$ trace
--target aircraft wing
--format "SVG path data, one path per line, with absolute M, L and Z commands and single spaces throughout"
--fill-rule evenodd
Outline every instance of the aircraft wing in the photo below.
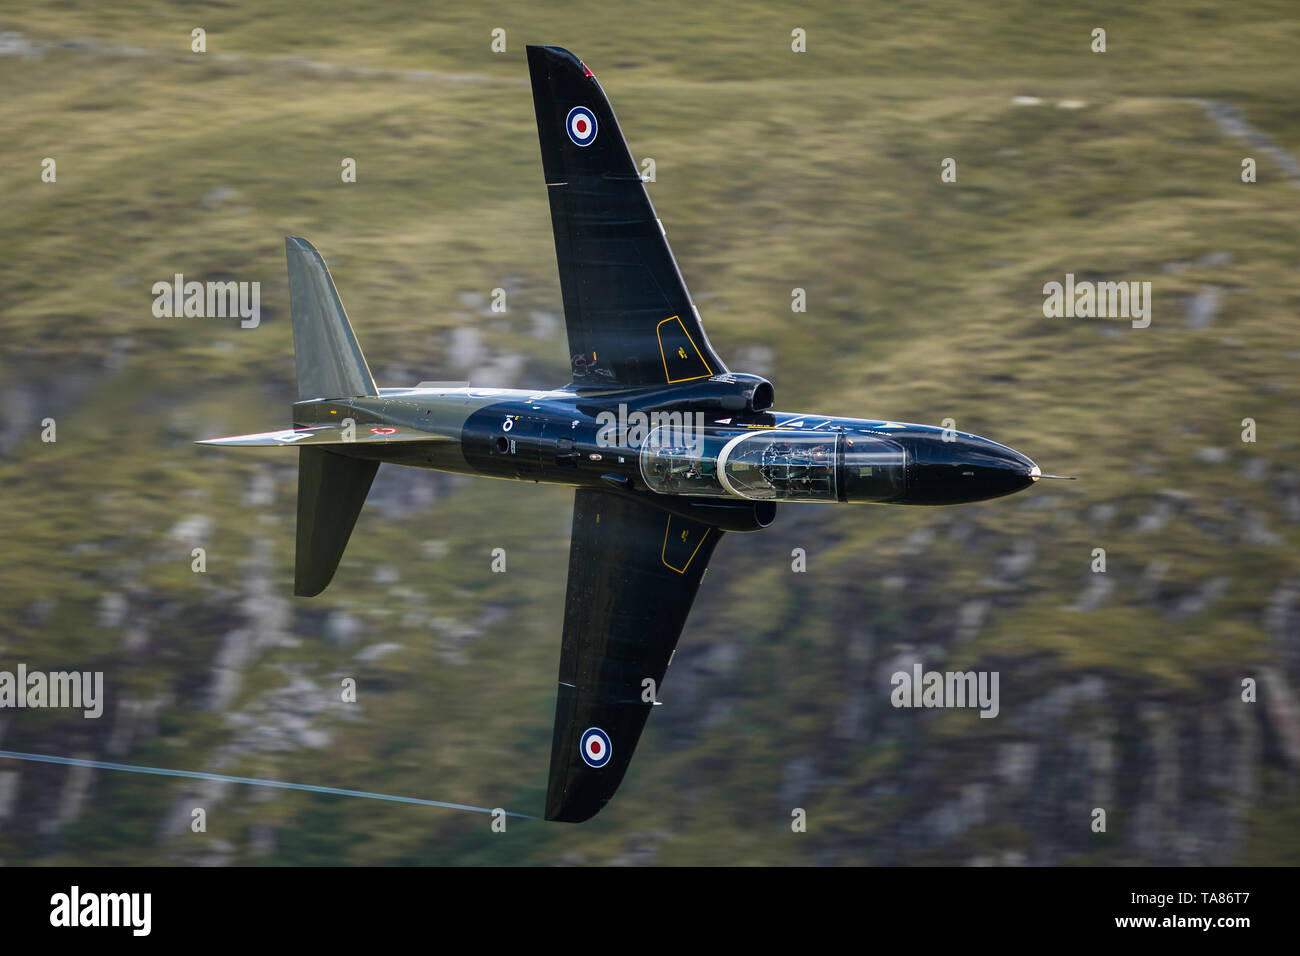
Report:
M 556 712 L 545 819 L 579 823 L 597 813 L 616 791 L 626 771 L 712 553 L 723 532 L 711 526 L 669 514 L 639 500 L 602 490 L 580 489 L 575 494 L 568 582 Z M 645 681 L 653 681 L 653 695 L 649 693 Z
M 574 54 L 557 47 L 528 46 L 527 51 L 544 170 L 549 196 L 574 382 L 583 386 L 634 387 L 688 381 L 728 371 L 710 345 L 634 161 L 608 101 L 595 77 Z
M 325 426 L 307 427 L 203 440 L 195 443 L 210 445 L 237 446 L 271 446 L 337 444 L 367 444 L 412 441 L 431 441 L 448 440 L 446 435 L 432 434 L 408 428 L 355 424 L 350 438 L 343 424 L 333 424 Z

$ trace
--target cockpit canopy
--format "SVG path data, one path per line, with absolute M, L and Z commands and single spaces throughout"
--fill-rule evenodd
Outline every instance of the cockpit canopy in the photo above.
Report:
M 836 455 L 839 433 L 765 432 L 742 436 L 725 446 L 718 457 L 722 484 L 735 495 L 755 500 L 838 501 Z
M 640 468 L 647 487 L 660 494 L 740 498 L 759 501 L 889 501 L 903 496 L 905 457 L 902 447 L 888 440 L 865 435 L 849 436 L 840 431 L 750 430 L 710 427 L 689 435 L 660 428 L 650 433 L 641 449 Z

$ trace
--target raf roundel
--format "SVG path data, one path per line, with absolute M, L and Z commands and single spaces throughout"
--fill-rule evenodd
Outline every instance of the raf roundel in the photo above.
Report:
M 566 129 L 569 137 L 574 144 L 580 147 L 588 146 L 595 140 L 597 132 L 597 120 L 592 111 L 585 106 L 576 106 L 569 111 L 566 121 Z
M 580 745 L 580 752 L 585 763 L 594 768 L 599 769 L 605 766 L 609 761 L 612 755 L 612 745 L 609 737 L 601 728 L 591 727 L 582 734 Z

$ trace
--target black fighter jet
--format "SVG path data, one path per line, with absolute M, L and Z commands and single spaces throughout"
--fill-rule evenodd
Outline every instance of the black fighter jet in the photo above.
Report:
M 1043 476 L 1033 461 L 1008 447 L 970 434 L 923 425 L 774 411 L 774 386 L 761 376 L 730 371 L 710 344 L 609 102 L 593 74 L 576 56 L 561 48 L 529 46 L 527 52 L 564 304 L 573 381 L 549 391 L 422 383 L 412 388 L 377 388 L 320 253 L 303 238 L 286 239 L 298 393 L 289 430 L 208 440 L 207 445 L 299 446 L 295 595 L 313 597 L 329 585 L 380 462 L 468 474 L 573 485 L 576 489 L 546 819 L 580 823 L 600 811 L 621 783 L 710 559 L 725 532 L 756 532 L 771 525 L 779 502 L 955 504 L 1018 492 Z

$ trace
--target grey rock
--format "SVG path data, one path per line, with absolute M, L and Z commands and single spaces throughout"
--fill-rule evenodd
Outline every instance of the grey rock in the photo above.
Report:
M 345 645 L 353 642 L 364 632 L 364 627 L 360 619 L 351 614 L 341 611 L 331 611 L 325 621 L 323 631 L 326 640 L 337 646 Z
M 457 369 L 469 371 L 477 367 L 486 353 L 481 341 L 481 336 L 478 329 L 471 325 L 463 325 L 450 330 L 450 342 L 446 350 L 448 364 Z
M 389 642 L 370 645 L 363 649 L 356 655 L 356 659 L 360 662 L 372 662 L 395 651 L 399 651 L 403 649 L 403 644 Z
M 1197 590 L 1180 598 L 1175 605 L 1172 615 L 1174 619 L 1182 619 L 1202 613 L 1220 598 L 1226 590 L 1230 582 L 1230 578 L 1221 576 L 1212 578 L 1204 582 Z
M 1114 583 L 1110 573 L 1092 573 L 1088 584 L 1070 609 L 1081 612 L 1088 612 L 1098 609 L 1110 596 L 1114 590 Z
M 1241 470 L 1241 474 L 1245 479 L 1253 481 L 1260 481 L 1265 479 L 1268 475 L 1271 463 L 1267 458 L 1261 457 L 1252 457 L 1245 462 Z
M 1202 330 L 1208 328 L 1219 311 L 1222 295 L 1216 287 L 1208 286 L 1200 291 L 1186 298 L 1186 323 L 1189 328 L 1196 330 Z
M 561 334 L 563 327 L 563 322 L 557 314 L 547 311 L 532 310 L 530 314 L 531 324 L 530 336 L 535 339 L 542 340 L 549 340 L 555 338 Z
M 229 187 L 213 187 L 199 200 L 199 205 L 205 209 L 215 209 L 237 197 L 237 191 Z
M 269 507 L 274 501 L 276 485 L 274 474 L 270 468 L 259 468 L 250 478 L 242 497 L 243 504 L 248 507 L 259 508 Z
M 4 821 L 12 814 L 17 802 L 21 778 L 19 772 L 14 770 L 0 771 L 0 822 Z
M 187 547 L 205 546 L 210 539 L 214 525 L 212 519 L 206 515 L 194 514 L 180 520 L 168 531 L 168 537 Z
M 125 596 L 119 592 L 109 592 L 102 595 L 98 604 L 97 619 L 99 626 L 106 628 L 119 628 L 125 619 L 129 606 L 128 602 Z

